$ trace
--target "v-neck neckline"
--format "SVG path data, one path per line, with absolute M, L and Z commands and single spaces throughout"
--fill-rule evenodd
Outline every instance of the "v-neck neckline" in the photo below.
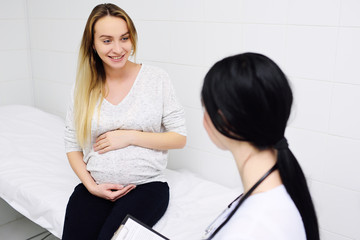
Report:
M 141 74 L 144 67 L 144 66 L 142 63 L 139 71 L 140 72 L 138 72 L 136 77 L 129 91 L 126 95 L 119 103 L 115 104 L 112 103 L 105 98 L 104 97 L 104 101 L 111 105 L 111 106 L 116 107 L 122 105 L 123 102 L 127 102 L 126 101 L 132 93 L 138 80 L 139 79 Z

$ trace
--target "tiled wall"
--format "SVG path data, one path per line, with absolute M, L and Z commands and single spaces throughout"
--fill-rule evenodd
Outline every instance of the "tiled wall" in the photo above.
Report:
M 203 77 L 213 63 L 223 57 L 241 52 L 252 51 L 266 54 L 278 63 L 289 77 L 293 86 L 295 97 L 294 109 L 286 135 L 291 147 L 307 175 L 318 213 L 323 240 L 360 240 L 360 125 L 360 74 L 358 70 L 360 63 L 360 0 L 222 0 L 124 0 L 114 2 L 126 10 L 135 22 L 139 35 L 139 51 L 137 61 L 162 67 L 168 71 L 172 78 L 179 98 L 186 109 L 188 132 L 188 143 L 184 150 L 171 151 L 169 166 L 173 168 L 186 168 L 194 171 L 204 177 L 231 186 L 240 186 L 239 178 L 230 154 L 216 149 L 208 139 L 202 125 L 202 112 L 199 95 Z M 36 106 L 61 116 L 65 115 L 68 94 L 75 77 L 77 52 L 85 22 L 92 8 L 101 1 L 77 0 L 26 0 L 31 52 L 31 68 Z M 6 39 L 2 37 L 0 41 L 1 62 L 20 60 L 13 55 L 16 50 L 25 57 L 26 43 L 16 38 Z M 1 7 L 1 29 L 26 28 L 23 12 L 15 20 L 12 14 Z M 5 81 L 0 70 L 0 91 L 3 95 L 3 86 L 15 92 L 11 86 L 15 81 L 23 81 L 27 79 L 24 75 L 15 77 L 9 72 Z M 17 66 L 5 67 L 5 72 L 10 71 L 20 75 Z M 23 4 L 25 0 L 8 1 L 7 5 Z M 16 101 L 16 97 L 9 96 L 7 102 Z M 0 64 L 1 71 L 5 64 Z M 15 32 L 21 36 L 20 30 Z
M 0 105 L 13 104 L 24 104 L 33 105 L 33 91 L 31 81 L 31 77 L 29 69 L 29 49 L 26 15 L 26 8 L 25 1 L 19 0 L 14 1 L 0 1 L 0 68 Z M 21 215 L 11 208 L 9 206 L 5 201 L 0 198 L 0 226 L 16 219 L 20 217 Z
M 2 1 L 0 3 L 0 72 L 0 105 L 9 104 L 22 104 L 33 105 L 33 86 L 31 80 L 31 70 L 29 54 L 30 52 L 28 37 L 26 3 L 24 0 Z
M 28 4 L 29 27 L 31 50 L 31 58 L 34 88 L 35 105 L 47 111 L 61 116 L 65 115 L 68 99 L 68 95 L 75 78 L 77 59 L 77 54 L 84 26 L 85 26 L 87 16 L 90 12 L 95 3 L 91 3 L 91 1 L 55 1 L 27 0 Z

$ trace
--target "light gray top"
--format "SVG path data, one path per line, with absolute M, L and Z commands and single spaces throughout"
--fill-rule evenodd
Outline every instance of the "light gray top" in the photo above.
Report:
M 167 73 L 159 68 L 143 64 L 133 85 L 127 96 L 117 105 L 113 105 L 105 99 L 102 101 L 99 117 L 96 110 L 93 116 L 91 130 L 91 145 L 83 149 L 78 145 L 76 138 L 76 133 L 74 128 L 73 101 L 73 96 L 67 113 L 65 131 L 65 146 L 66 152 L 81 151 L 84 153 L 84 161 L 87 165 L 87 169 L 97 183 L 140 184 L 156 181 L 160 181 L 165 182 L 166 180 L 162 172 L 166 166 L 167 162 L 167 151 L 163 151 L 145 148 L 131 145 L 125 148 L 114 150 L 103 154 L 99 154 L 93 150 L 92 146 L 98 136 L 106 132 L 117 129 L 137 130 L 147 132 L 175 132 L 180 134 L 186 136 L 185 117 L 184 110 L 177 99 L 170 79 Z

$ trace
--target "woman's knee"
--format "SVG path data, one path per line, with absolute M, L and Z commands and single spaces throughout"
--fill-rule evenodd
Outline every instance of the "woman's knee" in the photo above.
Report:
M 142 185 L 144 186 L 139 186 L 139 190 L 142 192 L 136 198 L 134 202 L 137 206 L 132 209 L 130 209 L 129 214 L 138 219 L 147 225 L 151 227 L 163 216 L 167 209 L 169 202 L 169 188 L 167 182 L 155 182 L 151 183 Z

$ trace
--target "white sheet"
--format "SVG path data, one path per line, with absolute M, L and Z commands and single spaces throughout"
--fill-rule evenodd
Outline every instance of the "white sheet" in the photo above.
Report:
M 63 140 L 64 124 L 61 118 L 28 106 L 13 105 L 0 107 L 0 196 L 14 208 L 29 219 L 47 229 L 57 237 L 61 237 L 66 205 L 70 195 L 79 181 L 69 165 L 64 152 L 64 144 Z M 187 171 L 175 171 L 167 169 L 166 174 L 170 188 L 171 197 L 169 207 L 163 218 L 153 227 L 172 240 L 194 239 L 200 239 L 204 229 L 236 196 L 239 192 L 202 179 Z

